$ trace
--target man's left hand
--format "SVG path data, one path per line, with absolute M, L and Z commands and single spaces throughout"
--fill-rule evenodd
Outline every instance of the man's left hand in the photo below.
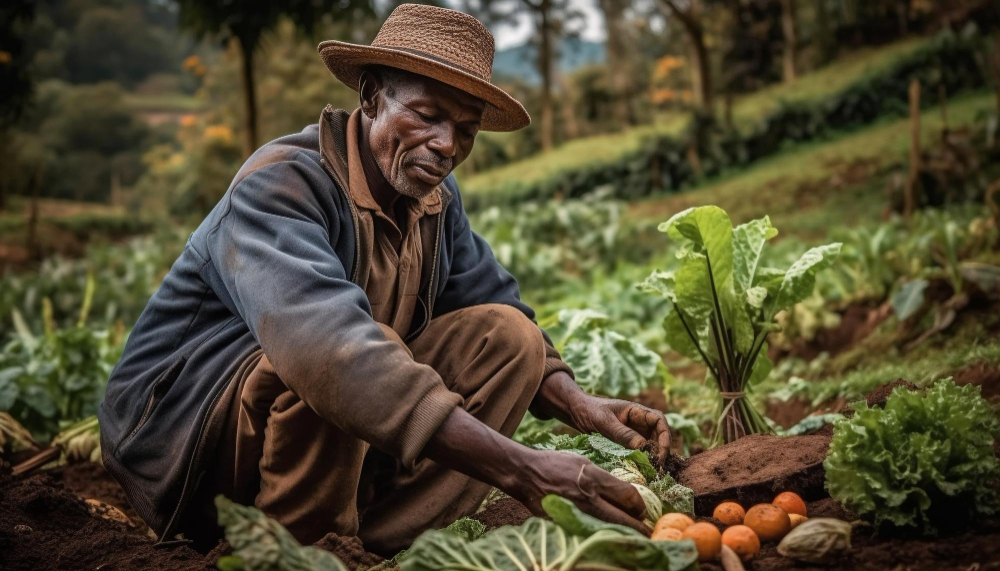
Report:
M 536 398 L 540 411 L 560 420 L 582 433 L 597 432 L 621 445 L 635 449 L 650 441 L 655 442 L 657 454 L 661 462 L 665 461 L 669 453 L 670 441 L 670 431 L 664 413 L 630 401 L 594 396 L 585 393 L 567 373 L 557 372 L 544 379 Z

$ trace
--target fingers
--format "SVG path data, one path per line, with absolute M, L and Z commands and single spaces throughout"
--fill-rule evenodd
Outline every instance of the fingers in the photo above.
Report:
M 629 527 L 647 536 L 651 535 L 652 531 L 648 526 L 639 519 L 634 518 L 601 498 L 597 498 L 590 506 L 590 514 L 604 521 Z
M 604 500 L 632 517 L 641 521 L 645 517 L 646 507 L 641 495 L 632 485 L 619 479 L 607 472 L 598 468 L 592 475 L 599 494 Z M 587 474 L 592 474 L 588 469 Z

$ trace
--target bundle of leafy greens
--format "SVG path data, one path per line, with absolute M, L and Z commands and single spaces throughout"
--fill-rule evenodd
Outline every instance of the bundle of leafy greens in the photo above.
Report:
M 667 473 L 660 474 L 653 466 L 645 452 L 624 447 L 597 433 L 573 436 L 563 435 L 553 435 L 543 443 L 534 445 L 536 449 L 556 450 L 574 453 L 584 456 L 598 466 L 623 480 L 648 487 L 661 500 L 663 513 L 679 512 L 693 515 L 694 503 L 694 493 L 691 489 L 679 484 Z
M 575 569 L 630 570 L 644 571 L 661 570 L 677 571 L 697 569 L 697 550 L 692 540 L 672 541 L 652 541 L 644 535 L 628 527 L 604 522 L 581 512 L 572 502 L 551 494 L 542 500 L 542 506 L 552 519 L 530 518 L 520 526 L 505 526 L 492 531 L 474 541 L 448 530 L 430 530 L 419 536 L 400 562 L 402 571 L 434 571 L 448 569 L 473 569 L 485 571 L 567 571 Z
M 780 329 L 775 320 L 776 313 L 800 302 L 813 292 L 817 272 L 829 266 L 839 253 L 841 244 L 835 243 L 810 249 L 786 270 L 759 267 L 764 244 L 778 234 L 767 217 L 733 227 L 727 213 L 714 205 L 685 210 L 659 226 L 677 246 L 678 265 L 674 270 L 653 272 L 639 287 L 645 291 L 662 295 L 670 301 L 671 306 L 664 323 L 666 338 L 671 348 L 692 359 L 702 361 L 718 384 L 722 400 L 715 440 L 729 442 L 748 434 L 772 432 L 770 428 L 745 397 L 745 392 L 768 375 L 773 365 L 767 357 L 767 334 Z
M 951 515 L 966 520 L 972 516 L 994 514 L 1000 510 L 995 484 L 1000 476 L 1000 463 L 994 453 L 994 442 L 1000 432 L 1000 423 L 991 407 L 980 395 L 979 387 L 971 385 L 959 386 L 946 378 L 923 393 L 896 387 L 883 408 L 868 408 L 863 401 L 855 405 L 854 417 L 836 422 L 829 455 L 824 463 L 827 488 L 831 495 L 852 510 L 879 526 L 887 522 L 896 526 L 920 528 L 924 533 L 935 533 L 939 515 Z
M 282 525 L 266 516 L 257 508 L 236 504 L 220 495 L 215 498 L 219 525 L 224 527 L 226 537 L 233 548 L 233 555 L 220 558 L 216 566 L 222 571 L 347 571 L 347 567 L 333 553 L 314 547 L 302 547 Z
M 634 397 L 650 386 L 662 385 L 667 372 L 660 356 L 641 343 L 612 329 L 607 315 L 591 310 L 566 309 L 559 311 L 557 327 L 563 330 L 557 347 L 563 359 L 573 370 L 577 382 L 587 393 L 616 397 Z

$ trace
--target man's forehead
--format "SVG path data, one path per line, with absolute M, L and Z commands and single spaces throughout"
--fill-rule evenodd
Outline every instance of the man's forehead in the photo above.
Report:
M 394 81 L 399 81 L 402 85 L 394 85 L 398 98 L 402 102 L 415 101 L 419 99 L 426 99 L 442 107 L 451 107 L 469 114 L 477 115 L 481 114 L 485 106 L 484 101 L 459 89 L 429 77 L 409 73 Z

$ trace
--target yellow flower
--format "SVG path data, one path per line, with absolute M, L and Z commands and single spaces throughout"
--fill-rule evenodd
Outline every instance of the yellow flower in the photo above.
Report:
M 233 135 L 232 131 L 228 126 L 222 125 L 210 125 L 205 128 L 204 133 L 204 137 L 207 139 L 214 139 L 226 143 L 231 143 L 233 140 Z

